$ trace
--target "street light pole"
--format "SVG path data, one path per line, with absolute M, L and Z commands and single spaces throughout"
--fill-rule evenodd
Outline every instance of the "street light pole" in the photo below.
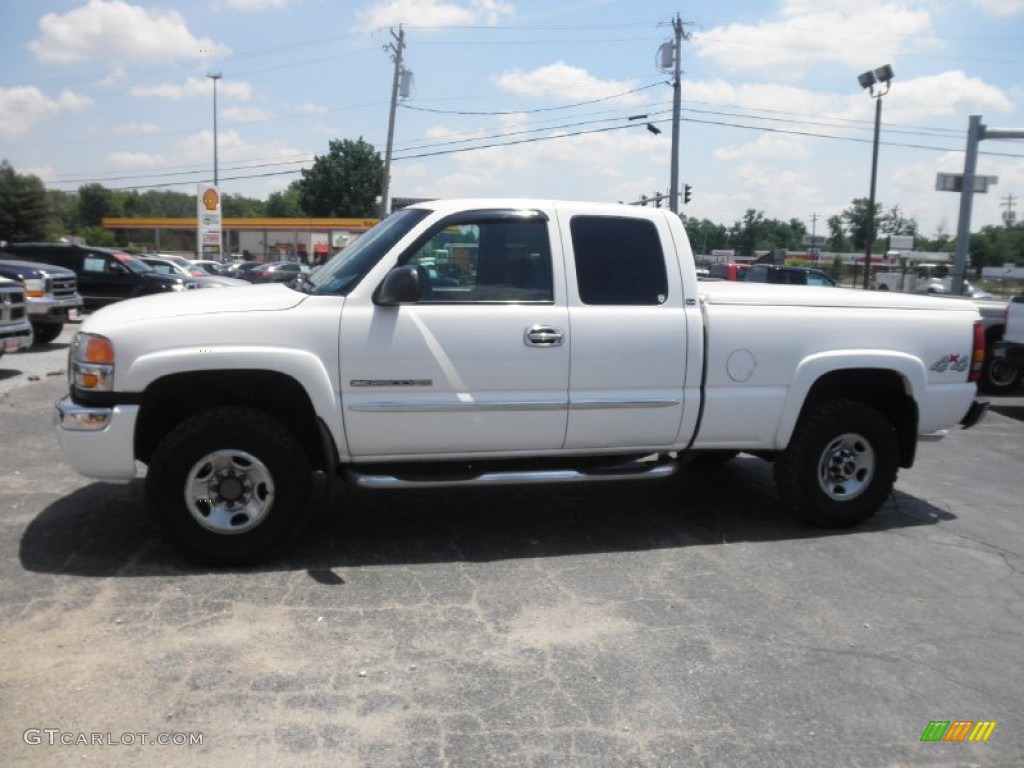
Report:
M 875 209 L 877 169 L 880 133 L 881 105 L 882 96 L 888 94 L 894 74 L 891 65 L 885 65 L 874 70 L 865 72 L 858 77 L 858 81 L 862 87 L 869 91 L 869 95 L 875 99 L 875 116 L 870 189 L 867 214 L 868 218 L 866 237 L 863 288 L 870 289 L 871 261 L 875 239 Z M 884 85 L 884 90 L 875 91 L 878 84 Z
M 206 74 L 213 82 L 213 141 L 214 163 L 214 187 L 219 187 L 218 155 L 218 138 L 217 115 L 217 82 L 222 76 L 221 72 Z

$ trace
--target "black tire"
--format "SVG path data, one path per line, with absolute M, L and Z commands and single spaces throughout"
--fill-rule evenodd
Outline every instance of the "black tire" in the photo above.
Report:
M 49 343 L 56 339 L 60 334 L 63 328 L 62 324 L 40 324 L 33 326 L 35 335 L 34 340 L 35 344 Z
M 1011 365 L 1004 359 L 994 357 L 987 351 L 981 375 L 978 384 L 979 390 L 991 394 L 1005 394 L 1016 390 L 1021 382 L 1021 370 Z
M 801 416 L 788 447 L 779 456 L 775 465 L 776 483 L 785 502 L 802 520 L 824 527 L 836 528 L 853 526 L 872 517 L 891 494 L 898 471 L 898 440 L 893 426 L 885 416 L 867 404 L 850 400 L 828 400 L 809 405 Z
M 261 562 L 279 549 L 306 523 L 312 474 L 304 450 L 291 431 L 273 417 L 256 409 L 230 406 L 198 413 L 177 426 L 165 437 L 151 457 L 146 484 L 146 498 L 152 516 L 164 535 L 190 557 L 203 563 L 232 566 Z

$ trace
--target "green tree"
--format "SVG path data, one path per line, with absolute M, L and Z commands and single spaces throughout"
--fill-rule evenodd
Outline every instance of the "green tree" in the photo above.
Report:
M 380 192 L 383 178 L 383 162 L 371 144 L 361 138 L 357 141 L 345 140 L 330 140 L 328 154 L 315 157 L 312 168 L 302 170 L 302 178 L 299 182 L 301 208 L 310 216 L 323 217 L 333 216 L 356 217 L 376 216 L 377 210 L 376 199 Z
M 870 221 L 868 198 L 857 198 L 852 201 L 851 206 L 844 210 L 841 215 L 853 246 L 855 250 L 862 251 L 866 248 Z M 878 240 L 877 233 L 881 231 L 877 225 L 882 211 L 882 204 L 876 202 L 874 213 L 876 225 L 876 245 Z
M 81 227 L 101 226 L 103 217 L 111 217 L 120 216 L 123 212 L 120 201 L 116 200 L 113 192 L 102 185 L 97 183 L 80 186 L 78 191 L 79 203 L 78 219 Z
M 840 215 L 833 215 L 827 219 L 827 225 L 829 230 L 829 234 L 826 243 L 826 249 L 835 252 L 846 252 L 850 246 L 846 233 L 843 217 Z
M 241 218 L 248 218 L 259 217 L 265 215 L 266 203 L 261 200 L 240 195 L 224 194 L 222 198 L 222 214 L 224 217 Z
M 4 159 L 0 164 L 0 240 L 15 241 L 44 240 L 51 226 L 49 201 L 42 181 L 37 176 L 20 174 Z
M 284 218 L 296 218 L 304 215 L 301 202 L 300 181 L 296 179 L 285 190 L 272 192 L 268 197 L 265 207 L 266 216 Z
M 46 192 L 51 213 L 52 231 L 46 240 L 55 240 L 68 234 L 76 233 L 78 229 L 78 207 L 79 203 L 77 193 L 61 190 L 47 190 Z
M 86 226 L 81 229 L 79 233 L 88 245 L 103 247 L 113 247 L 117 245 L 117 238 L 114 232 L 101 226 Z
M 877 224 L 877 229 L 878 233 L 888 235 L 908 235 L 917 237 L 918 233 L 918 226 L 916 220 L 909 218 L 903 216 L 902 212 L 898 206 L 893 206 L 879 217 Z

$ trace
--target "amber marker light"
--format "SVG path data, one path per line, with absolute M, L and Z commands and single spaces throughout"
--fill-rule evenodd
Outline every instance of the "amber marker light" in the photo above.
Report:
M 85 362 L 110 364 L 114 363 L 114 350 L 112 342 L 107 338 L 99 336 L 89 336 L 86 341 L 81 358 Z

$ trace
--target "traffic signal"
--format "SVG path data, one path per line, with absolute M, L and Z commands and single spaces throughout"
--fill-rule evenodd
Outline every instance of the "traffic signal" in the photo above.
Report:
M 646 206 L 648 201 L 647 195 L 643 194 L 640 197 L 640 205 L 642 206 Z
M 688 204 L 691 199 L 691 186 L 687 184 L 684 186 L 683 203 Z

